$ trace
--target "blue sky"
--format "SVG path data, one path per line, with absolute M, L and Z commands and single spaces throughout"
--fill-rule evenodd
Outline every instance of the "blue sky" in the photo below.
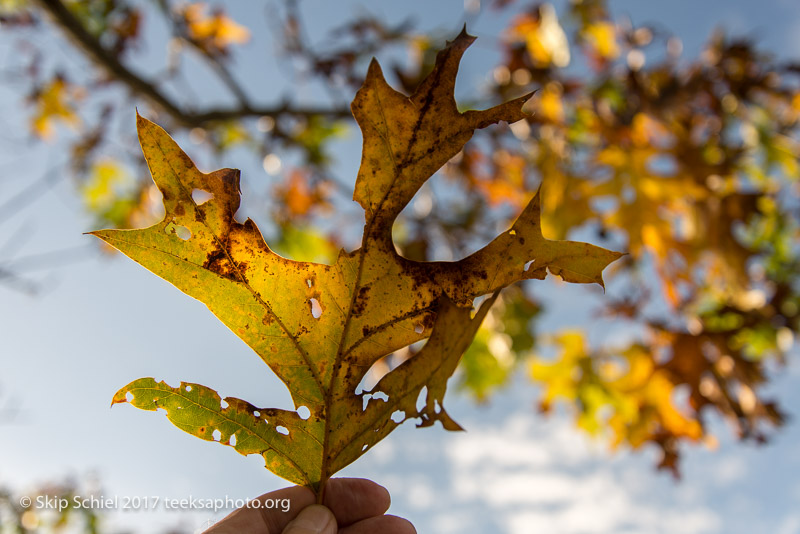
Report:
M 259 457 L 246 458 L 173 429 L 163 416 L 123 406 L 108 409 L 115 389 L 141 376 L 198 382 L 262 406 L 291 406 L 288 392 L 250 350 L 199 304 L 126 259 L 105 257 L 46 272 L 40 279 L 47 291 L 36 298 L 0 288 L 0 323 L 2 327 L 0 394 L 20 410 L 15 419 L 2 425 L 0 480 L 20 490 L 71 475 L 83 479 L 96 472 L 107 495 L 170 497 L 251 497 L 286 484 L 265 470 Z M 418 430 L 408 423 L 342 474 L 372 478 L 388 487 L 393 496 L 392 512 L 412 519 L 420 532 L 587 533 L 800 533 L 800 429 L 793 422 L 766 448 L 735 444 L 729 429 L 718 423 L 719 451 L 691 450 L 686 455 L 684 480 L 678 484 L 652 470 L 652 453 L 613 455 L 575 430 L 563 413 L 546 420 L 534 413 L 535 390 L 521 377 L 486 408 L 451 394 L 448 410 L 469 432 L 454 435 L 438 428 Z M 783 58 L 800 57 L 800 2 L 681 1 L 665 2 L 611 1 L 614 16 L 629 15 L 635 23 L 655 22 L 681 37 L 686 57 L 694 57 L 711 31 L 718 25 L 751 37 Z M 0 244 L 25 228 L 19 255 L 86 245 L 92 238 L 81 234 L 92 229 L 67 178 L 15 218 L 0 225 Z M 39 146 L 25 141 L 26 115 L 14 86 L 2 85 L 0 95 L 4 133 L 0 135 L 0 202 L 64 159 L 63 145 Z M 236 58 L 242 77 L 264 100 L 273 99 L 295 83 L 269 54 L 270 37 L 258 35 Z M 423 29 L 458 30 L 464 21 L 462 1 L 373 3 L 368 10 L 395 22 L 412 15 Z M 466 56 L 458 94 L 474 96 L 497 53 L 493 43 L 506 21 L 489 10 L 475 20 L 469 30 L 481 39 Z M 587 315 L 570 308 L 595 291 L 543 282 L 540 290 L 554 308 L 542 329 L 585 324 Z M 309 34 L 325 34 L 348 14 L 365 10 L 365 3 L 306 2 Z M 112 515 L 111 521 L 152 533 L 151 527 L 182 522 L 190 530 L 199 528 L 208 514 L 144 513 Z M 799 373 L 795 365 L 776 377 L 774 390 L 791 414 L 800 415 Z M 343 177 L 355 177 L 361 137 L 354 131 L 338 145 L 336 170 Z M 268 190 L 271 180 L 252 157 L 222 164 L 240 166 L 253 189 Z M 235 19 L 252 20 L 251 3 L 234 1 L 229 8 Z M 13 37 L 0 35 L 0 58 L 13 54 Z M 44 41 L 54 60 L 62 56 L 60 39 L 48 38 Z M 317 99 L 320 90 L 310 87 L 299 90 L 302 99 Z M 587 325 L 591 336 L 610 335 L 598 325 Z M 162 59 L 156 46 L 147 51 L 154 66 Z M 191 145 L 188 151 L 202 163 L 211 160 Z M 225 94 L 211 90 L 206 98 L 223 99 Z

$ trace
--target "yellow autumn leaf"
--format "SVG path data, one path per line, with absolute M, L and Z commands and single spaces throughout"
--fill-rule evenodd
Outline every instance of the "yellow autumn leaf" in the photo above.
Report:
M 570 61 L 569 43 L 566 35 L 560 24 L 554 7 L 550 3 L 540 4 L 538 11 L 538 18 L 528 14 L 522 15 L 515 20 L 509 30 L 512 41 L 520 41 L 525 43 L 529 55 L 536 68 L 548 68 L 551 64 L 557 67 L 567 67 Z
M 92 212 L 97 212 L 107 209 L 112 202 L 117 198 L 122 190 L 131 186 L 132 178 L 125 168 L 118 161 L 106 158 L 95 162 L 91 167 L 88 178 L 82 189 L 82 195 L 87 208 Z
M 363 155 L 353 197 L 366 211 L 361 248 L 350 252 L 342 250 L 331 265 L 290 260 L 272 251 L 251 219 L 239 224 L 234 217 L 240 205 L 239 171 L 228 168 L 204 175 L 163 129 L 139 116 L 139 139 L 154 180 L 163 194 L 166 215 L 160 223 L 145 229 L 96 231 L 95 235 L 202 303 L 254 350 L 290 389 L 294 410 L 259 408 L 238 398 L 223 398 L 207 387 L 186 382 L 175 388 L 151 378 L 138 379 L 115 393 L 113 403 L 127 402 L 146 410 L 165 409 L 170 422 L 197 437 L 231 446 L 242 454 L 261 454 L 268 469 L 290 481 L 313 488 L 321 498 L 327 480 L 370 448 L 405 420 L 418 418 L 420 427 L 440 422 L 448 431 L 461 428 L 447 413 L 442 405 L 448 380 L 501 289 L 521 279 L 543 279 L 549 271 L 570 282 L 603 284 L 602 270 L 621 255 L 586 243 L 547 240 L 541 233 L 539 195 L 535 196 L 509 229 L 480 250 L 458 262 L 415 262 L 399 256 L 390 235 L 395 220 L 421 186 L 446 162 L 459 152 L 477 128 L 521 119 L 526 96 L 486 110 L 459 112 L 453 94 L 459 60 L 474 38 L 464 33 L 438 53 L 434 69 L 410 97 L 388 86 L 377 63 L 373 62 L 351 108 L 363 134 Z M 427 339 L 420 352 L 381 378 L 371 391 L 356 393 L 357 387 L 372 365 L 392 352 Z M 473 299 L 489 294 L 488 298 L 473 313 Z M 206 202 L 195 202 L 195 191 L 205 191 Z M 424 387 L 427 393 L 421 406 L 416 403 Z
M 600 150 L 595 157 L 597 162 L 604 165 L 607 165 L 614 168 L 618 168 L 624 166 L 628 159 L 628 156 L 622 148 L 612 145 Z
M 583 37 L 594 52 L 603 59 L 612 60 L 618 57 L 620 52 L 617 42 L 616 35 L 616 27 L 612 22 L 606 21 L 596 21 L 589 24 L 583 28 L 582 33 Z
M 73 102 L 78 95 L 73 87 L 60 77 L 56 77 L 44 86 L 36 93 L 35 100 L 36 109 L 31 120 L 31 128 L 36 135 L 43 139 L 51 139 L 55 133 L 55 124 L 59 122 L 63 123 L 70 127 L 75 128 L 81 123 L 74 107 Z
M 558 83 L 552 82 L 546 85 L 542 90 L 538 92 L 534 101 L 536 117 L 537 115 L 549 122 L 558 123 L 563 123 L 564 119 L 564 108 L 562 98 L 562 88 Z
M 196 2 L 186 6 L 182 13 L 186 23 L 189 37 L 202 45 L 210 52 L 226 52 L 228 47 L 233 44 L 244 44 L 250 39 L 250 33 L 247 28 L 237 23 L 229 17 L 220 9 L 216 10 L 209 14 L 206 4 L 201 2 Z

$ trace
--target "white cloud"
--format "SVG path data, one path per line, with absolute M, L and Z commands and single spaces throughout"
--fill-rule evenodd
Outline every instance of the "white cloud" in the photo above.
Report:
M 783 519 L 780 524 L 775 534 L 800 534 L 800 514 L 791 514 Z
M 575 431 L 571 423 L 555 419 L 544 421 L 519 408 L 518 399 L 508 399 L 514 406 L 495 419 L 484 412 L 480 420 L 462 421 L 469 432 L 457 434 L 404 432 L 394 442 L 390 464 L 423 464 L 415 474 L 391 478 L 394 501 L 402 510 L 405 506 L 423 532 L 428 527 L 441 533 L 491 531 L 509 534 L 707 534 L 717 531 L 721 522 L 714 512 L 705 508 L 701 499 L 682 499 L 688 488 L 672 492 L 673 483 L 665 484 L 663 476 L 653 473 L 648 458 L 637 457 L 635 467 L 609 454 L 604 446 Z M 733 457 L 715 468 L 716 478 L 732 481 L 746 473 L 746 468 Z M 390 459 L 381 455 L 380 464 Z M 666 487 L 669 496 L 661 494 Z

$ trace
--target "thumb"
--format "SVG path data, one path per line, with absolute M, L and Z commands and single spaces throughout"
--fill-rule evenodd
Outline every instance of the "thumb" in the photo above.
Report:
M 289 523 L 282 532 L 282 534 L 337 534 L 338 529 L 336 520 L 333 514 L 327 507 L 320 505 L 312 505 L 303 509 L 294 520 Z

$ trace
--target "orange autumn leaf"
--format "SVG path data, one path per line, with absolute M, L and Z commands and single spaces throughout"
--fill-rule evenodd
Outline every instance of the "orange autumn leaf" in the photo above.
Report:
M 279 204 L 281 213 L 288 220 L 305 217 L 311 213 L 312 209 L 324 209 L 329 207 L 324 190 L 323 184 L 311 184 L 309 174 L 301 169 L 291 169 L 286 183 L 276 186 L 274 192 Z

